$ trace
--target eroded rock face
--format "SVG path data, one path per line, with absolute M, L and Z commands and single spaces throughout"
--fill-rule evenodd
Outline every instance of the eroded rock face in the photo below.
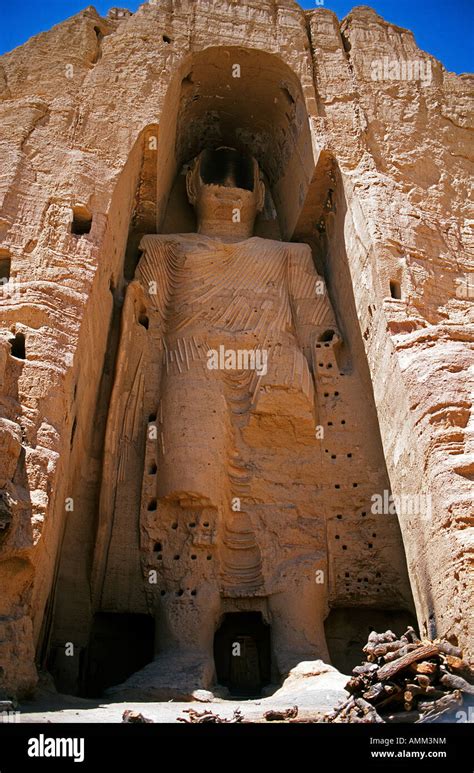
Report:
M 121 681 L 153 659 L 163 629 L 161 592 L 184 592 L 175 601 L 192 611 L 200 574 L 176 576 L 150 594 L 149 571 L 157 567 L 160 542 L 163 562 L 174 561 L 173 530 L 152 529 L 141 511 L 147 427 L 159 406 L 159 387 L 153 378 L 131 424 L 113 426 L 109 415 L 115 401 L 128 399 L 128 388 L 116 396 L 125 318 L 143 236 L 172 242 L 176 234 L 195 236 L 198 224 L 185 192 L 186 165 L 205 148 L 236 147 L 257 159 L 267 195 L 253 234 L 264 241 L 307 243 L 344 345 L 321 340 L 313 369 L 316 413 L 311 420 L 295 410 L 289 423 L 280 405 L 254 414 L 244 433 L 254 480 L 249 496 L 256 511 L 249 528 L 257 542 L 265 592 L 216 596 L 208 637 L 233 614 L 259 614 L 270 627 L 285 615 L 283 554 L 287 551 L 287 574 L 297 582 L 320 570 L 325 600 L 326 638 L 334 663 L 356 628 L 363 641 L 372 610 L 379 628 L 411 613 L 412 593 L 421 634 L 446 636 L 472 656 L 470 632 L 469 538 L 472 533 L 472 307 L 474 270 L 468 260 L 468 117 L 472 78 L 447 73 L 440 63 L 417 48 L 411 33 L 388 24 L 369 8 L 356 8 L 341 24 L 329 10 L 302 11 L 295 2 L 187 2 L 145 4 L 133 15 L 116 8 L 104 20 L 90 7 L 0 59 L 0 125 L 4 170 L 0 184 L 0 493 L 0 688 L 9 693 L 29 691 L 36 681 L 34 662 L 52 669 L 62 690 L 82 693 L 98 689 L 94 676 L 105 656 L 97 643 L 113 619 L 115 641 L 138 615 L 151 642 L 128 667 L 112 669 L 108 685 Z M 110 496 L 121 492 L 121 517 L 104 524 L 104 483 L 113 460 L 107 452 L 132 438 L 136 472 L 108 488 Z M 127 328 L 131 346 L 143 336 L 149 351 L 152 338 L 139 309 Z M 311 618 L 312 601 L 295 608 L 295 627 Z M 298 559 L 316 537 L 320 548 L 318 561 Z M 291 634 L 283 664 L 273 678 L 293 666 Z M 194 538 L 186 525 L 185 551 Z M 212 662 L 202 680 L 213 679 Z

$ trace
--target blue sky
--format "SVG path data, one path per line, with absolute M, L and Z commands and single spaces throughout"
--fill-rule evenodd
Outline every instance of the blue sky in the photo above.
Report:
M 473 58 L 474 0 L 374 0 L 370 2 L 366 0 L 365 4 L 370 5 L 387 20 L 412 31 L 420 47 L 440 59 L 447 69 L 458 73 L 473 71 Z M 140 0 L 115 0 L 91 2 L 88 0 L 0 0 L 0 54 L 8 51 L 23 43 L 31 36 L 47 29 L 91 4 L 103 15 L 114 5 L 136 10 Z M 325 6 L 342 18 L 356 5 L 364 4 L 362 0 L 351 2 L 344 0 L 325 0 Z M 306 8 L 316 7 L 315 0 L 304 0 L 299 4 Z

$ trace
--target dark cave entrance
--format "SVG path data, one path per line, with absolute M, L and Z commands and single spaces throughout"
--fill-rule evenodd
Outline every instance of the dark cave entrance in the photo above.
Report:
M 271 651 L 270 626 L 263 621 L 261 613 L 256 612 L 226 614 L 214 637 L 214 659 L 218 683 L 227 687 L 232 695 L 251 697 L 260 696 L 263 687 L 269 684 L 271 680 Z
M 385 631 L 390 629 L 400 637 L 410 624 L 417 630 L 417 622 L 413 613 L 408 610 L 393 610 L 357 607 L 338 607 L 332 609 L 325 621 L 325 633 L 331 662 L 341 673 L 350 674 L 353 668 L 361 663 L 363 656 L 362 649 L 365 645 L 371 631 Z
M 153 660 L 155 624 L 152 617 L 142 614 L 123 614 L 102 612 L 95 615 L 85 659 L 84 690 L 84 697 L 100 697 L 106 688 L 119 684 Z

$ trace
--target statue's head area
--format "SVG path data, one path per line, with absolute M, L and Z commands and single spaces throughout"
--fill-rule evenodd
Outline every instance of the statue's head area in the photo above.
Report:
M 257 162 L 252 156 L 248 156 L 228 147 L 222 147 L 214 150 L 208 149 L 202 151 L 194 160 L 187 174 L 187 192 L 190 203 L 195 207 L 199 232 L 207 234 L 239 239 L 245 238 L 252 235 L 257 214 L 264 208 L 265 189 Z

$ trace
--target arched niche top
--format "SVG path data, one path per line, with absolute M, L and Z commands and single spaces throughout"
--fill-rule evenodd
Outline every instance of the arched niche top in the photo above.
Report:
M 157 181 L 157 231 L 161 229 L 173 182 L 181 170 L 204 148 L 215 148 L 224 145 L 254 156 L 258 161 L 275 206 L 282 239 L 290 238 L 298 221 L 316 165 L 313 152 L 307 107 L 299 78 L 279 56 L 253 49 L 220 46 L 207 48 L 186 58 L 172 78 L 164 103 L 160 123 Z

